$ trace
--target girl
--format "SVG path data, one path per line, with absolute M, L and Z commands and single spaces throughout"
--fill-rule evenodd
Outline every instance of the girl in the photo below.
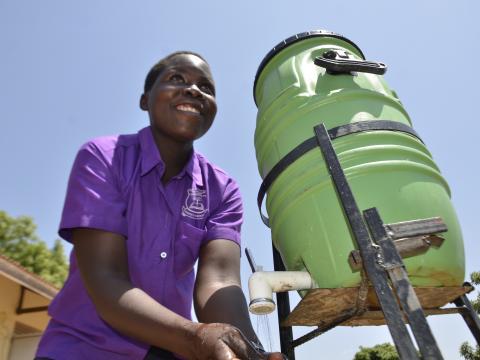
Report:
M 193 359 L 197 360 L 254 359 L 283 359 L 281 354 L 265 354 L 261 349 L 249 320 L 246 304 L 240 285 L 240 228 L 242 221 L 242 202 L 237 185 L 233 179 L 194 150 L 193 142 L 205 134 L 212 124 L 216 113 L 215 87 L 209 66 L 200 55 L 189 52 L 177 52 L 168 56 L 155 65 L 148 73 L 139 108 L 149 113 L 150 125 L 136 134 L 97 138 L 85 144 L 78 153 L 70 177 L 59 233 L 65 239 L 73 244 L 69 276 L 63 288 L 51 304 L 49 311 L 52 318 L 37 350 L 37 359 L 113 359 Z M 192 298 L 199 323 L 190 321 Z M 198 272 L 195 280 L 194 265 L 198 258 Z

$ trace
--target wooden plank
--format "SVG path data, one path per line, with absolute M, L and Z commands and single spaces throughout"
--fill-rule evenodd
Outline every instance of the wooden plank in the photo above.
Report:
M 331 323 L 356 307 L 356 303 L 359 287 L 353 287 L 351 288 L 319 289 L 310 290 L 282 324 L 282 326 L 327 326 Z M 452 287 L 415 287 L 415 291 L 424 310 L 438 309 L 456 299 L 460 296 L 473 290 L 472 286 Z M 368 311 L 381 311 L 380 305 L 377 299 L 373 288 L 369 287 L 366 303 L 366 307 Z M 368 325 L 377 325 L 375 316 L 370 323 L 372 324 L 362 322 L 361 326 Z
M 385 325 L 385 320 L 382 311 L 378 310 L 376 311 L 368 311 L 361 315 L 355 317 L 341 324 L 340 326 L 352 326 L 350 327 L 359 326 L 376 326 Z M 425 316 L 434 315 L 443 315 L 454 314 L 463 312 L 463 308 L 452 307 L 454 308 L 436 309 L 432 309 L 424 310 Z M 404 317 L 404 321 L 407 322 L 405 318 Z
M 444 240 L 445 239 L 441 237 L 436 235 L 430 235 L 426 236 L 422 236 L 409 238 L 404 238 L 398 239 L 393 241 L 396 249 L 399 253 L 402 258 L 407 258 L 419 255 L 427 252 L 430 248 L 432 246 L 437 248 L 441 246 Z M 363 267 L 362 263 L 362 259 L 359 250 L 353 250 L 350 254 L 348 260 L 350 266 L 352 270 L 357 271 Z
M 440 217 L 435 217 L 433 218 L 423 219 L 419 219 L 415 220 L 389 224 L 385 224 L 384 227 L 392 239 L 396 239 L 426 235 L 427 235 L 445 232 L 448 230 L 446 225 Z

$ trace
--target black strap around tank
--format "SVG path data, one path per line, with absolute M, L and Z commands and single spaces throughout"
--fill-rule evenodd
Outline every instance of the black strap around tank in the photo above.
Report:
M 263 223 L 269 227 L 269 218 L 263 214 L 261 208 L 266 192 L 279 175 L 291 164 L 306 153 L 318 146 L 315 135 L 300 144 L 282 158 L 270 171 L 263 180 L 258 193 L 257 199 L 257 203 Z M 385 120 L 373 120 L 371 121 L 361 121 L 340 126 L 328 130 L 329 135 L 331 140 L 347 135 L 367 131 L 396 131 L 406 133 L 415 137 L 423 143 L 422 139 L 419 136 L 410 126 L 395 121 Z

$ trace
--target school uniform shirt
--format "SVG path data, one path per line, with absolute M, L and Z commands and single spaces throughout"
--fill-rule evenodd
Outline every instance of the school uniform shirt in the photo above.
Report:
M 125 237 L 128 254 L 129 274 L 133 285 L 143 290 L 161 304 L 185 318 L 190 319 L 194 284 L 194 264 L 198 258 L 200 247 L 209 241 L 217 239 L 227 239 L 240 244 L 240 229 L 243 215 L 242 202 L 238 187 L 235 181 L 197 152 L 193 153 L 185 168 L 164 186 L 161 181 L 164 170 L 164 165 L 149 126 L 134 134 L 97 138 L 83 145 L 77 154 L 70 177 L 60 226 L 59 235 L 67 241 L 71 240 L 72 229 L 81 227 L 99 229 L 120 234 Z M 143 359 L 149 346 L 119 333 L 100 318 L 82 282 L 73 250 L 70 256 L 69 274 L 64 286 L 49 306 L 49 314 L 52 318 L 39 344 L 36 356 L 56 359 L 110 359 L 114 360 Z

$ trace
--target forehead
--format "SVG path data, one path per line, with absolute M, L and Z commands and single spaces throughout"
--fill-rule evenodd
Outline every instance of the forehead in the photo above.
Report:
M 190 54 L 182 54 L 172 57 L 174 58 L 169 59 L 165 67 L 165 71 L 172 70 L 183 71 L 195 73 L 202 76 L 207 78 L 213 81 L 213 78 L 210 69 L 208 65 L 205 61 L 198 57 L 194 55 Z

